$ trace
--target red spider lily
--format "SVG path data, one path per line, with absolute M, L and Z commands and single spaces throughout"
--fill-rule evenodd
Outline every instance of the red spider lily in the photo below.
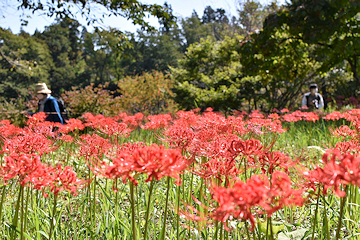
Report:
M 135 129 L 139 126 L 142 121 L 144 117 L 145 116 L 141 113 L 138 113 L 132 116 L 130 116 L 125 113 L 120 113 L 118 116 L 113 118 L 116 121 L 122 120 L 121 121 L 129 126 L 129 128 L 134 129 Z
M 106 139 L 103 138 L 98 135 L 94 134 L 95 135 L 85 135 L 81 136 L 80 141 L 78 142 L 80 146 L 79 157 L 84 157 L 86 162 L 88 166 L 92 171 L 93 173 L 97 175 L 102 173 L 103 171 L 103 164 L 104 164 L 102 160 L 104 155 L 113 147 L 110 142 Z
M 358 152 L 359 146 L 359 141 L 355 140 L 351 140 L 351 141 L 340 142 L 336 143 L 336 145 L 334 149 L 335 149 L 339 150 L 342 154 L 348 153 L 346 154 L 353 154 Z
M 52 169 L 49 173 L 51 180 L 50 185 L 49 183 L 50 191 L 54 193 L 56 197 L 60 191 L 64 191 L 65 190 L 69 192 L 75 196 L 77 195 L 77 190 L 84 187 L 90 181 L 86 180 L 81 180 L 77 178 L 77 174 L 73 171 L 72 167 L 66 166 L 62 169 L 62 168 L 59 164 L 58 166 Z
M 76 130 L 84 130 L 85 126 L 83 124 L 81 120 L 70 118 L 67 122 L 67 124 L 63 125 L 60 126 L 59 130 L 61 133 L 65 133 L 74 132 Z
M 244 140 L 238 139 L 237 140 L 233 140 L 229 149 L 229 152 L 235 157 L 239 155 L 247 156 L 254 155 L 258 155 L 262 153 L 263 147 L 259 140 L 253 139 L 242 141 Z
M 101 133 L 111 136 L 123 135 L 126 136 L 131 132 L 131 128 L 130 130 L 125 123 L 119 123 L 117 122 L 113 119 L 109 117 L 105 117 L 101 115 L 94 116 L 90 113 L 87 113 L 82 116 L 84 117 L 86 122 L 84 126 L 92 127 L 92 128 L 97 130 Z
M 309 112 L 295 111 L 290 114 L 286 114 L 282 116 L 284 121 L 289 122 L 295 122 L 303 120 L 308 121 L 312 121 L 314 122 L 319 120 L 319 116 L 315 113 L 313 112 Z
M 10 139 L 6 139 L 4 143 L 2 153 L 8 153 L 6 154 L 14 153 L 19 154 L 24 153 L 28 154 L 37 153 L 41 155 L 51 152 L 57 149 L 60 146 L 54 145 L 55 138 L 51 140 L 42 135 L 37 134 L 30 131 L 25 135 L 22 135 L 16 136 Z
M 333 130 L 331 132 L 333 136 L 336 136 L 343 137 L 343 139 L 344 139 L 349 136 L 349 137 L 354 138 L 356 135 L 356 131 L 351 129 L 350 128 L 350 127 L 346 125 L 343 125 L 338 128 L 339 129 Z
M 197 167 L 193 172 L 197 175 L 205 179 L 209 179 L 214 178 L 218 179 L 221 182 L 223 182 L 223 177 L 225 177 L 226 184 L 228 183 L 230 179 L 234 178 L 239 175 L 240 171 L 236 167 L 236 162 L 234 159 L 224 158 L 215 157 L 210 159 L 205 163 L 201 164 L 200 163 Z
M 179 117 L 179 119 L 174 120 L 174 125 L 178 125 L 177 124 L 186 126 L 190 127 L 191 126 L 195 126 L 197 122 L 199 116 L 198 116 L 196 111 L 179 111 L 176 113 Z
M 44 192 L 48 189 L 56 196 L 62 191 L 66 190 L 75 196 L 77 195 L 77 190 L 82 188 L 86 186 L 89 182 L 88 180 L 81 180 L 77 178 L 77 174 L 73 171 L 72 167 L 66 166 L 63 169 L 61 165 L 57 165 L 56 167 L 43 167 L 41 170 L 43 171 L 34 171 L 29 180 L 33 185 L 34 188 L 38 190 L 42 190 L 45 198 L 49 195 Z
M 17 127 L 14 125 L 8 120 L 1 120 L 0 123 L 0 140 L 3 139 L 11 138 L 11 137 L 15 136 L 21 132 L 21 128 Z
M 170 146 L 179 148 L 182 150 L 186 150 L 192 142 L 195 136 L 195 135 L 194 131 L 190 128 L 185 126 L 181 126 L 177 124 L 170 127 L 164 132 L 165 138 L 161 139 L 164 141 L 170 144 Z
M 39 125 L 39 124 L 44 122 L 46 118 L 46 116 L 45 112 L 38 112 L 40 113 L 36 113 L 31 116 L 26 123 L 27 126 L 32 127 L 30 126 L 35 126 Z
M 293 185 L 291 180 L 287 174 L 281 171 L 274 171 L 271 177 L 271 184 L 269 192 L 267 193 L 267 197 L 265 203 L 262 207 L 264 208 L 266 212 L 269 217 L 275 212 L 287 206 L 295 205 L 296 206 L 302 206 L 306 199 L 302 196 L 304 191 L 302 188 L 298 189 L 293 189 Z
M 134 173 L 147 174 L 149 178 L 145 181 L 151 181 L 152 179 L 159 180 L 164 176 L 168 176 L 177 179 L 176 184 L 181 185 L 181 179 L 179 174 L 191 163 L 183 157 L 180 150 L 176 149 L 165 149 L 165 147 L 154 144 L 154 145 L 136 148 L 132 151 L 119 151 L 119 154 L 113 160 L 112 164 L 105 167 L 105 171 L 104 175 L 109 178 L 122 178 L 125 182 L 127 178 L 137 184 L 137 181 L 133 178 Z
M 210 216 L 213 220 L 219 221 L 225 224 L 228 219 L 231 220 L 232 218 L 246 220 L 250 220 L 253 229 L 256 221 L 252 212 L 252 208 L 263 205 L 264 203 L 264 197 L 269 192 L 268 185 L 269 185 L 267 177 L 259 175 L 254 175 L 245 183 L 237 179 L 230 188 L 214 186 L 212 190 L 213 199 L 217 202 L 219 206 L 213 210 Z
M 20 184 L 23 186 L 30 180 L 32 179 L 32 175 L 36 172 L 43 172 L 42 170 L 46 167 L 41 161 L 39 155 L 33 154 L 26 154 L 24 153 L 18 154 L 13 153 L 3 159 L 5 164 L 1 169 L 1 173 L 0 174 L 3 179 L 5 185 L 11 178 L 19 177 Z
M 282 128 L 281 121 L 277 120 L 267 119 L 255 118 L 249 119 L 251 120 L 246 121 L 246 126 L 247 132 L 253 132 L 257 134 L 263 134 L 268 132 L 281 133 L 286 131 L 286 130 Z
M 146 129 L 153 130 L 167 127 L 170 123 L 172 119 L 171 115 L 169 114 L 158 114 L 160 115 L 156 115 L 148 116 L 147 118 L 149 121 L 141 128 Z
M 324 163 L 324 168 L 317 168 L 320 170 L 316 170 L 320 177 L 319 181 L 325 185 L 326 185 L 325 190 L 330 186 L 334 187 L 335 193 L 340 197 L 344 197 L 346 193 L 340 190 L 340 184 L 346 184 L 344 185 L 350 184 L 360 186 L 360 157 L 356 155 L 345 154 L 341 154 L 340 150 L 329 150 L 324 154 L 322 159 Z
M 345 116 L 341 113 L 337 111 L 335 111 L 333 112 L 329 114 L 328 114 L 324 117 L 322 118 L 328 121 L 331 120 L 333 121 L 338 120 L 344 117 Z
M 69 143 L 73 142 L 74 140 L 74 138 L 72 136 L 68 135 L 61 135 L 59 138 L 59 140 Z
M 265 151 L 262 155 L 259 156 L 259 164 L 263 173 L 267 172 L 270 174 L 272 174 L 276 168 L 278 168 L 284 170 L 288 172 L 289 167 L 294 166 L 295 162 L 284 154 L 284 153 L 277 151 L 273 152 L 269 151 Z M 267 171 L 266 171 L 265 167 L 267 167 Z
M 268 118 L 275 120 L 279 120 L 280 118 L 280 117 L 277 113 L 273 113 L 269 115 L 268 114 Z
M 271 184 L 266 175 L 254 175 L 245 182 L 235 178 L 231 183 L 224 187 L 219 186 L 215 184 L 211 187 L 212 198 L 216 203 L 216 207 L 211 208 L 203 206 L 202 203 L 196 200 L 198 204 L 202 205 L 207 211 L 207 215 L 198 211 L 191 206 L 186 206 L 197 214 L 189 214 L 184 212 L 180 213 L 185 217 L 192 220 L 201 221 L 212 219 L 221 222 L 226 226 L 227 220 L 239 219 L 242 220 L 249 220 L 252 226 L 251 230 L 253 230 L 255 223 L 255 212 L 263 214 L 266 213 L 269 217 L 275 212 L 282 208 L 293 205 L 302 206 L 306 199 L 302 196 L 303 192 L 302 188 L 297 189 L 293 187 L 293 184 L 287 174 L 279 171 L 275 171 L 272 176 L 271 180 Z
M 134 162 L 134 171 L 147 174 L 150 177 L 145 181 L 151 181 L 152 179 L 159 180 L 165 176 L 171 177 L 176 179 L 176 184 L 181 186 L 181 179 L 179 174 L 191 163 L 181 155 L 181 151 L 178 149 L 165 149 L 165 147 L 161 145 L 159 146 L 154 144 L 143 148 L 139 148 L 132 152 L 132 158 Z
M 263 119 L 265 116 L 262 114 L 261 114 L 259 110 L 256 110 L 252 111 L 252 112 L 249 116 L 250 119 L 255 118 Z
M 43 112 L 38 112 L 40 113 L 36 113 L 31 116 L 26 123 L 29 129 L 43 128 L 50 129 L 50 132 L 53 132 L 53 129 L 58 128 L 62 126 L 62 124 L 57 122 L 56 123 L 47 121 L 45 121 L 46 117 L 47 117 L 45 113 Z

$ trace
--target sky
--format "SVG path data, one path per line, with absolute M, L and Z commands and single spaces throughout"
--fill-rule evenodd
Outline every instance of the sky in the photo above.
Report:
M 210 5 L 214 9 L 221 8 L 225 9 L 228 14 L 237 15 L 236 11 L 238 0 L 167 0 L 167 3 L 171 5 L 173 10 L 174 15 L 180 18 L 183 17 L 190 17 L 194 9 L 198 14 L 201 17 L 205 7 Z M 1 2 L 0 8 L 1 10 L 0 15 L 4 15 L 0 19 L 0 27 L 7 29 L 10 28 L 13 33 L 19 33 L 21 27 L 20 16 L 23 12 L 18 10 L 16 6 L 17 1 L 12 1 L 6 0 Z M 53 23 L 55 19 L 43 15 L 39 15 L 39 13 L 32 14 L 28 12 L 24 12 L 32 16 L 28 21 L 28 25 L 21 28 L 32 35 L 36 29 L 43 31 L 45 26 L 47 26 Z M 103 19 L 103 24 L 94 24 L 97 26 L 117 28 L 118 30 L 125 31 L 135 32 L 139 27 L 135 25 L 123 18 L 112 16 Z M 165 1 L 163 0 L 142 0 L 143 3 L 163 5 Z M 77 15 L 77 19 L 82 25 L 86 26 L 87 24 L 86 20 L 79 15 Z M 149 23 L 157 28 L 158 24 L 157 19 L 153 18 L 149 18 Z M 270 0 L 260 0 L 261 4 L 266 4 L 270 2 Z M 87 26 L 87 31 L 92 31 L 93 26 Z M 283 4 L 286 0 L 278 0 L 278 4 Z M 100 14 L 97 15 L 101 18 Z

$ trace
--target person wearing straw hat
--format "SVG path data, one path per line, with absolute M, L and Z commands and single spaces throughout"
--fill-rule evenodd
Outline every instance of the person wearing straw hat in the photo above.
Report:
M 62 124 L 63 124 L 63 121 L 57 100 L 57 99 L 52 96 L 51 95 L 51 91 L 47 86 L 45 83 L 37 83 L 35 86 L 35 91 L 36 95 L 39 100 L 38 107 L 38 112 L 45 112 L 47 115 L 46 121 L 54 122 L 58 122 Z

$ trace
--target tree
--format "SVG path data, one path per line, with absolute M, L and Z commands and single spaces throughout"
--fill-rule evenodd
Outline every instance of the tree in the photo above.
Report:
M 17 98 L 20 96 L 29 96 L 28 90 L 34 84 L 38 82 L 43 82 L 48 83 L 49 71 L 53 63 L 48 47 L 45 43 L 23 32 L 18 35 L 12 34 L 10 30 L 5 30 L 0 27 L 0 95 L 3 99 L 8 100 L 12 98 Z
M 176 83 L 175 87 L 176 101 L 184 108 L 189 110 L 198 107 L 204 109 L 208 107 L 214 108 L 215 110 L 228 112 L 233 109 L 240 109 L 242 97 L 239 95 L 239 91 L 242 77 L 241 72 L 241 67 L 239 60 L 238 48 L 241 37 L 235 38 L 225 37 L 225 41 L 216 41 L 209 37 L 205 39 L 201 39 L 199 43 L 192 44 L 187 50 L 186 56 L 179 60 L 179 68 L 170 68 L 174 79 Z
M 237 9 L 238 17 L 237 21 L 239 25 L 240 25 L 242 29 L 241 34 L 248 35 L 255 31 L 259 31 L 262 29 L 264 20 L 270 13 L 274 13 L 279 8 L 276 0 L 272 2 L 268 5 L 262 5 L 259 1 L 253 0 L 239 0 L 238 2 L 239 8 Z
M 265 22 L 264 29 L 268 36 L 280 29 L 286 28 L 288 33 L 286 37 L 288 39 L 300 40 L 305 43 L 314 45 L 313 52 L 313 56 L 317 59 L 322 62 L 321 72 L 325 73 L 345 60 L 347 61 L 354 78 L 360 86 L 359 68 L 360 44 L 360 30 L 358 26 L 360 25 L 360 2 L 352 0 L 335 0 L 331 1 L 313 0 L 294 0 L 287 4 L 285 8 L 278 12 L 269 16 Z
M 198 15 L 196 11 L 194 10 L 191 15 L 190 17 L 185 18 L 181 19 L 182 33 L 184 37 L 185 42 L 184 47 L 185 45 L 184 53 L 186 49 L 187 48 L 192 44 L 200 41 L 201 38 L 205 38 L 210 35 L 211 35 L 211 30 L 208 25 L 206 25 L 202 24 L 201 20 Z
M 48 45 L 54 64 L 49 72 L 50 74 L 50 85 L 55 95 L 59 95 L 60 93 L 71 89 L 78 74 L 84 70 L 85 63 L 82 59 L 81 52 L 80 32 L 79 31 L 80 24 L 75 20 L 67 18 L 62 19 L 57 19 L 55 23 L 45 27 L 45 30 L 40 34 L 35 34 Z
M 144 29 L 150 30 L 154 29 L 145 19 L 148 14 L 164 21 L 168 21 L 174 17 L 161 6 L 156 4 L 145 4 L 137 0 L 126 1 L 122 0 L 111 0 L 107 1 L 91 0 L 17 0 L 19 9 L 28 10 L 32 11 L 32 13 L 38 12 L 47 14 L 49 16 L 55 16 L 58 18 L 68 18 L 73 19 L 76 17 L 76 13 L 80 12 L 82 16 L 85 16 L 88 24 L 98 21 L 97 17 L 92 13 L 100 7 L 104 7 L 106 11 L 102 13 L 102 18 L 111 15 L 123 17 L 132 21 L 133 24 L 138 24 Z M 28 21 L 23 18 L 23 19 L 24 25 Z

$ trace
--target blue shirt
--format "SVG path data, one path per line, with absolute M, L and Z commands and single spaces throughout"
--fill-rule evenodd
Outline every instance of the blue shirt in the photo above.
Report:
M 61 116 L 61 114 L 58 103 L 56 98 L 55 98 L 50 95 L 46 101 L 44 105 L 44 111 L 48 117 L 44 120 L 52 122 L 58 122 L 62 124 L 63 124 L 63 120 Z M 38 111 L 40 111 L 40 105 L 39 103 Z

